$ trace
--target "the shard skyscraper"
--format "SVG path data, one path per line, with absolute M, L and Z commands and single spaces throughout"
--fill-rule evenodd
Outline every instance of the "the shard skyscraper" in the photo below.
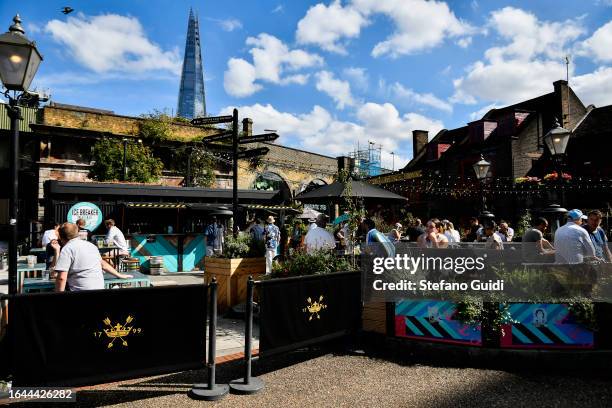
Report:
M 196 117 L 206 116 L 206 111 L 204 79 L 198 19 L 194 14 L 192 9 L 190 9 L 187 34 L 178 103 L 177 116 L 189 119 Z

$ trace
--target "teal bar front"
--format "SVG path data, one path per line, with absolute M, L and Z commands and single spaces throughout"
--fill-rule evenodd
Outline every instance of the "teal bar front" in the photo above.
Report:
M 131 256 L 138 259 L 144 270 L 149 270 L 149 257 L 162 257 L 165 271 L 170 273 L 177 272 L 204 271 L 204 258 L 206 253 L 205 238 L 204 234 L 142 234 L 129 237 L 131 244 Z

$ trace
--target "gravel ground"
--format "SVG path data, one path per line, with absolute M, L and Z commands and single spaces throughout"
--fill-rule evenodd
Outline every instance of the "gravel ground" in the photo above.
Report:
M 579 375 L 566 376 L 537 373 L 514 373 L 483 369 L 439 367 L 403 364 L 358 355 L 332 354 L 319 355 L 297 352 L 281 357 L 254 362 L 254 374 L 265 380 L 266 386 L 260 393 L 250 396 L 229 395 L 219 402 L 204 402 L 191 400 L 186 394 L 193 382 L 202 382 L 206 377 L 204 371 L 193 371 L 121 383 L 78 392 L 78 406 L 181 407 L 200 407 L 204 405 L 219 407 L 352 407 L 572 407 L 612 407 L 612 384 L 608 378 Z M 225 382 L 240 376 L 240 364 L 232 362 L 218 366 L 217 374 L 218 382 Z

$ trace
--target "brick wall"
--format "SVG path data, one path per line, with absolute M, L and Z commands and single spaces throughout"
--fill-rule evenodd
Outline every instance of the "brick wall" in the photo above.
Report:
M 139 118 L 103 113 L 84 111 L 62 107 L 47 106 L 43 109 L 42 120 L 42 124 L 50 126 L 60 126 L 70 128 L 79 128 L 107 132 L 122 135 L 129 135 L 136 136 L 139 132 L 139 123 L 143 120 Z M 172 136 L 177 139 L 181 139 L 190 140 L 198 136 L 204 136 L 212 133 L 216 133 L 217 129 L 206 129 L 194 127 L 187 124 L 177 124 L 170 124 Z
M 540 144 L 543 144 L 542 138 L 543 134 L 541 119 L 540 117 L 534 117 L 518 135 L 518 140 L 514 140 L 512 144 L 513 170 L 513 177 L 520 177 L 525 176 L 532 166 L 532 162 L 535 154 L 541 154 L 543 150 L 541 147 L 538 147 L 538 131 L 539 133 Z

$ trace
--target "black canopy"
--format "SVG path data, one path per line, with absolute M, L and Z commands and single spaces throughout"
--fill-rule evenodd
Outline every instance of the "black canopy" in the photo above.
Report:
M 294 199 L 304 202 L 336 201 L 343 197 L 352 197 L 370 199 L 393 200 L 407 200 L 406 198 L 379 187 L 368 183 L 364 181 L 354 180 L 350 179 L 346 184 L 336 181 L 331 184 L 325 185 L 305 193 L 298 194 Z

